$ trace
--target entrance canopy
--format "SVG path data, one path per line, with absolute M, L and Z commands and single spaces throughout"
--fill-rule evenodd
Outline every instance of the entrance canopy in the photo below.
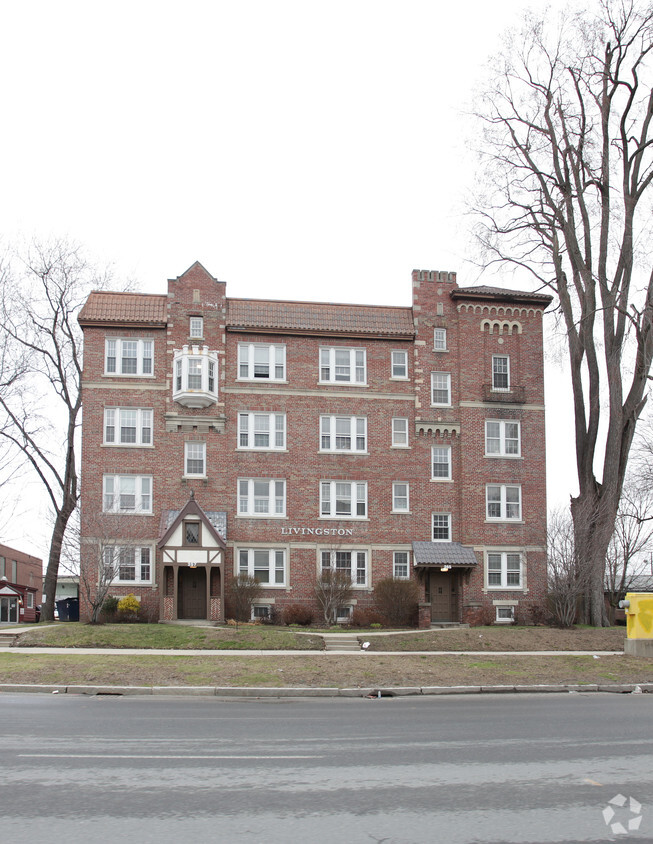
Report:
M 413 567 L 434 568 L 471 568 L 478 566 L 478 561 L 473 550 L 458 543 L 454 542 L 413 541 Z

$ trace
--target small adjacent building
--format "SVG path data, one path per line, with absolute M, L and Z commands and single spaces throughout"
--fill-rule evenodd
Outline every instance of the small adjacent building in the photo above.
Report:
M 28 622 L 37 621 L 37 608 L 41 602 L 41 589 L 43 566 L 42 560 L 13 548 L 0 544 L 0 624 L 10 623 Z
M 322 571 L 345 571 L 352 580 L 354 598 L 338 612 L 342 619 L 371 604 L 374 586 L 382 577 L 414 578 L 420 587 L 420 623 L 528 620 L 530 609 L 544 600 L 546 585 L 546 507 L 542 315 L 552 299 L 545 294 L 483 286 L 459 287 L 455 272 L 413 271 L 411 307 L 394 307 L 229 298 L 224 284 L 197 262 L 159 294 L 93 292 L 78 317 L 84 333 L 82 464 L 82 577 L 94 579 L 109 571 L 112 595 L 135 594 L 150 619 L 200 618 L 222 623 L 228 616 L 229 584 L 240 572 L 255 576 L 264 588 L 253 613 L 260 618 L 291 603 L 315 604 L 314 585 Z

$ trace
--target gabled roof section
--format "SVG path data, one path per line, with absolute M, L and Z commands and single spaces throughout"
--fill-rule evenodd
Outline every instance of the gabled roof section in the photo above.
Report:
M 222 549 L 226 549 L 226 512 L 205 512 L 195 499 L 192 491 L 187 503 L 180 511 L 164 510 L 162 514 L 159 540 L 157 544 L 158 548 L 164 547 L 179 524 L 190 515 L 198 517 Z
M 227 330 L 269 333 L 302 334 L 351 337 L 357 336 L 412 339 L 415 333 L 411 308 L 382 306 L 367 306 L 344 304 L 244 299 L 228 299 L 227 318 Z
M 120 326 L 165 328 L 167 321 L 167 295 L 120 292 L 92 291 L 78 316 L 78 320 L 81 326 L 111 325 Z
M 490 286 L 475 286 L 477 287 L 456 288 L 451 291 L 450 295 L 452 299 L 457 300 L 465 299 L 484 300 L 499 300 L 515 302 L 522 304 L 527 304 L 534 305 L 546 308 L 554 298 L 547 294 L 513 290 Z
M 191 273 L 195 273 L 199 271 L 203 273 L 210 279 L 214 281 L 218 281 L 199 261 L 195 261 L 192 265 L 185 270 L 177 279 L 170 279 L 171 281 L 175 281 L 183 278 L 187 275 Z
M 414 566 L 425 566 L 474 567 L 479 564 L 473 549 L 463 546 L 459 543 L 453 542 L 412 541 Z

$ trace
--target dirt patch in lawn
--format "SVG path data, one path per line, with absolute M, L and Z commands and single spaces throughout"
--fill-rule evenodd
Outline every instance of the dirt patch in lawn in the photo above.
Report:
M 356 688 L 414 686 L 633 683 L 653 683 L 653 660 L 624 656 L 536 656 L 412 655 L 398 656 L 365 653 L 348 656 L 332 655 L 322 652 L 310 656 L 286 655 L 268 657 L 239 655 L 201 656 L 139 656 L 30 654 L 24 651 L 19 653 L 0 653 L 0 675 L 3 683 L 53 684 L 58 685 L 207 686 L 320 687 Z
M 439 629 L 421 632 L 381 636 L 368 636 L 365 640 L 370 642 L 370 649 L 376 651 L 569 651 L 612 651 L 623 650 L 626 631 L 624 627 L 601 628 L 578 627 L 567 630 L 545 627 L 509 627 L 489 626 L 483 627 Z

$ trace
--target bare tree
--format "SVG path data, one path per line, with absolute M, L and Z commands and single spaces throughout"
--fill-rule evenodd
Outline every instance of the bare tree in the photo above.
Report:
M 47 494 L 54 516 L 44 587 L 46 598 L 42 613 L 44 620 L 53 620 L 55 591 L 63 540 L 68 522 L 78 503 L 79 485 L 76 448 L 81 404 L 81 353 L 82 335 L 77 320 L 77 313 L 91 289 L 104 286 L 108 279 L 87 263 L 78 246 L 62 241 L 46 244 L 34 244 L 20 256 L 5 257 L 0 266 L 0 348 L 2 352 L 2 369 L 0 373 L 0 439 L 36 473 Z
M 315 585 L 315 593 L 316 599 L 323 613 L 326 625 L 335 624 L 337 620 L 337 610 L 351 600 L 352 592 L 352 582 L 350 574 L 346 571 L 326 569 L 320 573 Z
M 112 514 L 98 513 L 85 519 L 86 535 L 82 541 L 79 513 L 79 508 L 72 515 L 67 527 L 60 558 L 60 568 L 79 578 L 80 608 L 88 612 L 90 624 L 98 623 L 101 610 L 114 582 L 117 578 L 120 561 L 116 547 L 121 533 L 120 517 Z M 82 554 L 84 558 L 84 566 L 80 565 Z
M 555 622 L 562 627 L 571 627 L 576 621 L 579 600 L 583 592 L 584 584 L 576 559 L 574 537 L 574 528 L 570 510 L 560 509 L 549 514 L 547 533 L 547 581 L 549 606 Z
M 642 573 L 647 563 L 647 558 L 653 547 L 653 491 L 648 485 L 642 486 L 626 483 L 615 523 L 615 530 L 608 549 L 606 564 L 605 593 L 609 607 L 610 621 L 614 622 L 614 614 L 619 604 L 631 586 L 634 577 Z
M 569 351 L 575 419 L 575 443 L 579 493 L 572 501 L 576 555 L 584 584 L 584 620 L 599 626 L 607 623 L 603 594 L 605 559 L 614 526 L 636 423 L 643 409 L 653 350 L 653 272 L 650 252 L 653 94 L 652 81 L 653 7 L 630 0 L 597 0 L 590 10 L 560 18 L 555 28 L 543 20 L 527 17 L 523 28 L 507 35 L 505 51 L 495 58 L 477 115 L 481 120 L 486 192 L 476 201 L 485 266 L 495 263 L 529 271 L 537 284 L 556 293 Z

